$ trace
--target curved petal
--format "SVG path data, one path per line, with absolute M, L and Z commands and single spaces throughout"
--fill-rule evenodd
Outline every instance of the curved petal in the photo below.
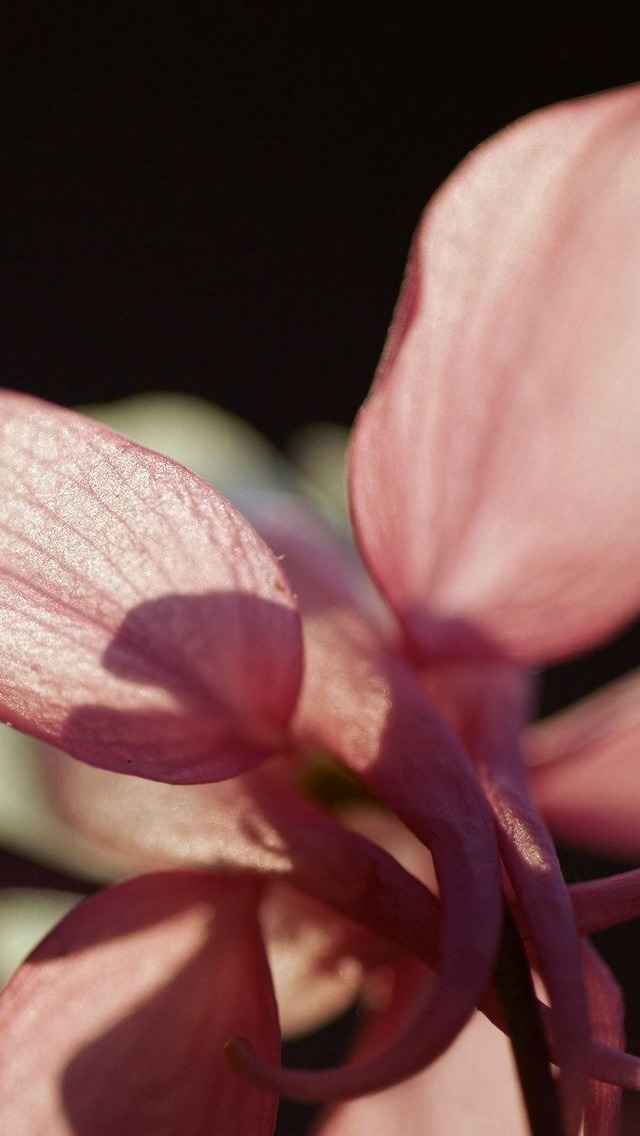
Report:
M 324 745 L 342 758 L 431 850 L 440 887 L 442 907 L 438 981 L 421 1002 L 407 1032 L 390 1053 L 368 1066 L 319 1072 L 271 1071 L 241 1044 L 234 1049 L 239 1065 L 288 1094 L 308 1099 L 335 1099 L 371 1091 L 408 1076 L 437 1058 L 444 1051 L 469 1018 L 488 984 L 496 954 L 502 907 L 493 822 L 477 780 L 461 749 L 431 708 L 408 668 L 397 657 L 382 653 L 377 636 L 352 612 L 336 610 L 304 617 L 306 660 L 304 691 L 294 727 L 298 739 Z M 418 951 L 417 938 L 411 949 Z
M 45 747 L 15 730 L 0 726 L 0 841 L 4 847 L 48 865 L 52 865 L 95 882 L 112 880 L 136 870 L 136 861 L 128 854 L 113 852 L 98 847 L 92 838 L 87 839 L 59 811 L 52 800 L 44 773 L 43 758 Z M 100 775 L 100 771 L 94 770 L 56 751 L 56 756 L 70 765 Z M 120 781 L 120 775 L 102 775 Z
M 572 843 L 598 849 L 605 853 L 634 860 L 640 851 L 640 831 L 638 825 L 640 806 L 639 748 L 640 744 L 640 675 L 634 673 L 564 711 L 531 727 L 527 734 L 526 745 L 531 764 L 528 773 L 531 791 L 551 830 L 560 838 Z
M 170 460 L 139 447 L 81 417 L 30 398 L 5 392 L 0 397 L 0 714 L 15 726 L 94 765 L 150 778 L 181 783 L 216 781 L 239 773 L 281 745 L 297 696 L 301 673 L 301 635 L 295 606 L 274 557 L 246 522 L 209 485 Z
M 305 678 L 293 732 L 302 744 L 319 745 L 338 755 L 403 821 L 432 852 L 443 898 L 444 917 L 439 951 L 441 984 L 426 1014 L 421 1051 L 425 1064 L 446 1046 L 471 1013 L 487 983 L 497 944 L 502 913 L 493 825 L 483 795 L 464 753 L 424 696 L 411 671 L 385 647 L 389 629 L 368 604 L 355 575 L 338 559 L 321 526 L 310 518 L 299 541 L 285 497 L 273 497 L 257 504 L 251 515 L 259 530 L 285 557 L 286 569 L 302 611 L 305 643 Z M 471 940 L 468 934 L 469 923 L 477 928 Z
M 323 971 L 321 984 L 330 1001 L 334 980 L 337 998 L 349 1000 L 361 963 L 371 964 L 414 945 L 435 962 L 438 942 L 439 906 L 432 893 L 418 883 L 419 878 L 431 885 L 426 849 L 393 817 L 379 814 L 372 807 L 346 810 L 341 823 L 302 797 L 290 782 L 293 768 L 285 760 L 272 760 L 248 774 L 216 785 L 175 787 L 119 776 L 78 763 L 58 751 L 48 751 L 45 758 L 53 801 L 64 820 L 92 839 L 100 850 L 113 849 L 139 871 L 163 866 L 215 868 L 229 872 L 256 874 L 266 878 L 264 909 L 265 928 L 275 929 L 281 950 L 275 961 L 280 1003 L 288 983 L 295 998 L 285 1002 L 287 1032 L 299 1030 L 315 1015 L 322 1000 L 320 989 L 301 989 L 310 966 Z
M 404 289 L 373 389 L 358 418 L 351 456 L 352 507 L 359 541 L 375 579 L 401 619 L 414 649 L 425 657 L 500 649 L 530 663 L 562 656 L 588 644 L 630 616 L 640 601 L 640 466 L 639 315 L 640 202 L 637 191 L 637 154 L 640 143 L 640 85 L 547 109 L 522 120 L 475 151 L 435 196 L 416 234 Z
M 171 873 L 138 878 L 99 894 L 78 906 L 27 960 L 0 998 L 0 1118 L 3 1130 L 21 1136 L 45 1131 L 53 1136 L 111 1136 L 115 1132 L 140 1136 L 179 1131 L 184 1136 L 202 1136 L 213 1131 L 225 1136 L 271 1136 L 277 1103 L 273 1095 L 248 1086 L 229 1070 L 222 1051 L 227 1037 L 240 1026 L 254 1031 L 262 1051 L 276 1061 L 279 1053 L 279 1029 L 268 969 L 256 917 L 257 892 L 252 885 L 219 880 L 205 873 Z
M 508 1040 L 498 1029 L 477 1012 L 446 1053 L 434 1066 L 401 1085 L 340 1105 L 332 1111 L 318 1130 L 318 1136 L 421 1136 L 426 1132 L 445 1133 L 455 1136 L 493 1136 L 500 1130 L 518 1136 L 525 1136 L 529 1130 Z M 360 1061 L 386 1048 L 397 1034 L 424 979 L 424 971 L 414 960 L 406 959 L 394 971 L 394 988 L 391 1002 L 381 1013 L 370 1016 L 353 1056 Z

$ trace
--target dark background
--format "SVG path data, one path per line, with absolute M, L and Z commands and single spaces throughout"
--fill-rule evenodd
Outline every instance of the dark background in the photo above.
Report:
M 470 148 L 516 117 L 541 105 L 636 80 L 639 67 L 624 51 L 624 32 L 583 24 L 570 35 L 526 25 L 476 29 L 417 23 L 401 8 L 383 18 L 307 4 L 266 8 L 241 4 L 191 8 L 186 16 L 171 8 L 103 14 L 76 12 L 68 22 L 34 11 L 12 30 L 6 184 L 9 190 L 8 247 L 3 298 L 4 384 L 66 404 L 109 399 L 144 390 L 179 390 L 207 396 L 242 414 L 282 445 L 294 427 L 312 419 L 348 423 L 368 388 L 395 299 L 412 230 L 428 197 Z M 580 664 L 557 669 L 546 681 L 545 709 L 561 705 L 635 664 L 640 636 L 637 630 Z M 640 938 L 628 929 L 602 939 L 627 988 L 631 1005 L 640 1003 L 633 963 Z M 3 880 L 28 883 L 43 878 L 29 863 L 6 856 Z M 607 870 L 607 865 L 565 852 L 571 877 Z M 630 1041 L 638 1045 L 639 1015 L 630 1013 Z M 282 1118 L 282 1133 L 298 1131 L 291 1111 Z M 331 1057 L 323 1038 L 319 1060 Z

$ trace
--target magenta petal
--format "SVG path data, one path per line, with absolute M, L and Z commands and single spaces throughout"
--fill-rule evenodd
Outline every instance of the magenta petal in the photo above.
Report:
M 636 157 L 640 143 L 640 86 L 555 107 L 526 118 L 475 151 L 437 194 L 417 231 L 404 290 L 372 393 L 358 417 L 351 457 L 352 506 L 359 539 L 375 579 L 402 620 L 415 648 L 427 655 L 482 649 L 492 642 L 528 663 L 564 655 L 596 639 L 628 617 L 640 601 L 640 427 L 638 265 L 640 258 L 640 212 Z
M 4 392 L 0 397 L 0 716 L 12 724 L 96 766 L 155 779 L 182 783 L 220 780 L 251 766 L 281 745 L 297 696 L 301 672 L 301 640 L 298 615 L 276 560 L 248 524 L 208 484 L 170 460 L 142 448 L 81 417 L 29 398 Z
M 491 1136 L 501 1132 L 514 1136 L 526 1136 L 529 1130 L 508 1040 L 477 1012 L 444 1056 L 432 1067 L 402 1085 L 340 1105 L 328 1115 L 318 1131 L 318 1136 L 416 1136 L 445 1133 L 449 1136 Z M 369 1017 L 356 1048 L 355 1057 L 360 1061 L 389 1046 L 402 1028 L 417 992 L 426 979 L 415 960 L 407 958 L 394 968 L 394 986 L 391 1002 L 382 1011 Z
M 325 745 L 355 771 L 431 850 L 440 886 L 442 910 L 438 979 L 424 998 L 406 1032 L 389 1053 L 361 1067 L 320 1072 L 272 1071 L 240 1046 L 236 1051 L 239 1061 L 251 1074 L 304 1099 L 336 1099 L 378 1089 L 411 1075 L 440 1056 L 466 1023 L 489 983 L 496 952 L 502 909 L 493 822 L 475 775 L 458 745 L 430 706 L 409 669 L 396 657 L 382 653 L 376 636 L 354 613 L 335 611 L 304 617 L 307 663 L 302 701 L 295 725 L 300 740 Z
M 640 850 L 640 829 L 638 823 L 640 808 L 640 780 L 638 776 L 638 750 L 640 746 L 640 675 L 634 673 L 570 708 L 530 728 L 527 737 L 527 751 L 530 759 L 529 778 L 532 793 L 550 828 L 559 838 L 625 858 L 636 859 Z
M 225 1039 L 239 1028 L 252 1032 L 262 1053 L 277 1062 L 279 1053 L 279 1030 L 270 977 L 256 917 L 257 890 L 251 885 L 220 880 L 209 873 L 173 873 L 140 877 L 90 898 L 69 914 L 27 960 L 0 998 L 0 1127 L 12 1136 L 32 1136 L 37 1133 L 83 1136 L 158 1136 L 162 1132 L 201 1136 L 214 1132 L 223 1136 L 272 1136 L 277 1102 L 274 1095 L 246 1084 L 230 1070 L 224 1056 Z

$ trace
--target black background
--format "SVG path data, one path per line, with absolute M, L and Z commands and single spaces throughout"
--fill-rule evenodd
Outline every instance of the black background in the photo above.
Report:
M 394 303 L 412 230 L 429 195 L 471 147 L 519 115 L 547 103 L 634 81 L 639 67 L 624 51 L 625 31 L 583 24 L 569 34 L 528 24 L 526 10 L 519 12 L 520 26 L 463 28 L 460 14 L 446 27 L 427 14 L 418 22 L 402 6 L 381 18 L 352 8 L 341 11 L 308 4 L 267 8 L 240 4 L 113 13 L 76 12 L 69 20 L 33 11 L 12 29 L 7 157 L 8 243 L 3 294 L 4 384 L 66 404 L 108 399 L 143 390 L 179 390 L 205 395 L 247 417 L 282 445 L 296 425 L 315 419 L 349 423 L 370 382 Z M 608 650 L 554 672 L 546 681 L 545 709 L 561 705 L 635 663 L 639 632 L 633 630 Z M 639 939 L 628 929 L 605 938 L 634 1004 L 640 997 L 632 972 Z M 6 856 L 4 880 L 35 880 L 35 868 Z M 606 865 L 565 854 L 571 876 L 606 870 Z M 282 1113 L 282 1132 L 298 1132 L 293 1112 Z M 629 1016 L 631 1042 L 638 1045 L 638 1014 Z

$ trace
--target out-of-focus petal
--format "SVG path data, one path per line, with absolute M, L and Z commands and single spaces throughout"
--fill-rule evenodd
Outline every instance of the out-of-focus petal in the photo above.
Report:
M 347 1009 L 359 992 L 364 976 L 362 950 L 378 948 L 377 964 L 393 954 L 393 945 L 383 940 L 374 940 L 355 924 L 345 919 L 323 904 L 287 885 L 275 882 L 267 888 L 261 911 L 261 920 L 275 990 L 283 1036 L 288 1038 L 300 1036 L 320 1027 Z
M 640 201 L 637 191 L 640 138 L 640 86 L 538 111 L 477 149 L 435 196 L 416 235 L 403 292 L 372 393 L 359 415 L 351 456 L 352 505 L 358 538 L 374 577 L 401 618 L 414 649 L 427 657 L 502 649 L 528 663 L 563 656 L 595 640 L 631 615 L 640 600 L 640 465 L 639 317 Z
M 202 1136 L 213 1131 L 225 1136 L 272 1136 L 276 1106 L 275 1096 L 247 1085 L 230 1070 L 222 1052 L 227 1036 L 239 1028 L 252 1033 L 263 1053 L 278 1061 L 279 1031 L 270 978 L 256 916 L 256 890 L 252 885 L 219 880 L 205 873 L 175 873 L 144 877 L 121 884 L 80 904 L 27 960 L 0 998 L 0 1118 L 3 1130 L 17 1136 L 46 1132 L 52 1136 L 113 1136 L 113 1132 L 142 1136 L 179 1131 L 182 1136 Z
M 376 593 L 352 544 L 302 498 L 289 493 L 269 491 L 256 491 L 235 497 L 241 509 L 282 562 L 285 573 L 305 614 L 315 613 L 334 606 L 346 606 L 362 612 L 383 637 L 389 637 L 395 628 L 394 621 Z
M 5 983 L 27 956 L 44 937 L 82 897 L 77 894 L 49 889 L 26 888 L 8 888 L 0 890 L 0 983 Z
M 93 881 L 108 881 L 131 873 L 141 863 L 130 850 L 101 847 L 90 837 L 85 837 L 86 827 L 81 830 L 57 808 L 50 792 L 46 771 L 45 747 L 13 729 L 0 726 L 0 841 L 4 847 L 41 862 L 61 868 Z M 55 760 L 89 772 L 96 777 L 111 778 L 112 782 L 136 781 L 93 769 L 55 751 Z M 113 811 L 112 824 L 118 819 Z M 155 783 L 139 782 L 147 786 Z
M 426 1133 L 446 1133 L 452 1136 L 493 1136 L 500 1131 L 518 1136 L 526 1136 L 529 1130 L 508 1040 L 498 1029 L 477 1012 L 442 1058 L 423 1073 L 386 1091 L 340 1105 L 327 1116 L 318 1131 L 318 1136 L 420 1136 Z M 406 959 L 395 969 L 395 983 L 391 1003 L 367 1022 L 354 1054 L 355 1059 L 362 1060 L 388 1047 L 402 1027 L 416 994 L 425 979 L 424 968 L 412 960 Z
M 303 427 L 293 435 L 289 447 L 292 458 L 306 478 L 305 489 L 322 510 L 326 511 L 336 523 L 347 525 L 346 456 L 349 433 L 346 428 L 330 423 L 313 423 Z
M 247 488 L 271 482 L 283 486 L 292 476 L 283 460 L 265 438 L 242 419 L 202 399 L 177 393 L 156 392 L 138 395 L 113 402 L 81 406 L 80 410 L 143 446 L 168 456 L 204 477 L 226 494 L 228 487 Z
M 640 676 L 634 673 L 570 708 L 531 727 L 528 731 L 526 745 L 530 759 L 529 778 L 532 793 L 552 832 L 568 842 L 597 849 L 607 854 L 635 860 L 640 852 L 640 783 L 638 760 L 640 741 Z
M 0 713 L 15 726 L 97 766 L 179 784 L 216 780 L 235 775 L 281 745 L 297 696 L 301 670 L 301 640 L 297 612 L 275 559 L 247 523 L 208 484 L 170 460 L 143 449 L 80 416 L 7 391 L 0 396 L 1 487 L 0 566 Z

